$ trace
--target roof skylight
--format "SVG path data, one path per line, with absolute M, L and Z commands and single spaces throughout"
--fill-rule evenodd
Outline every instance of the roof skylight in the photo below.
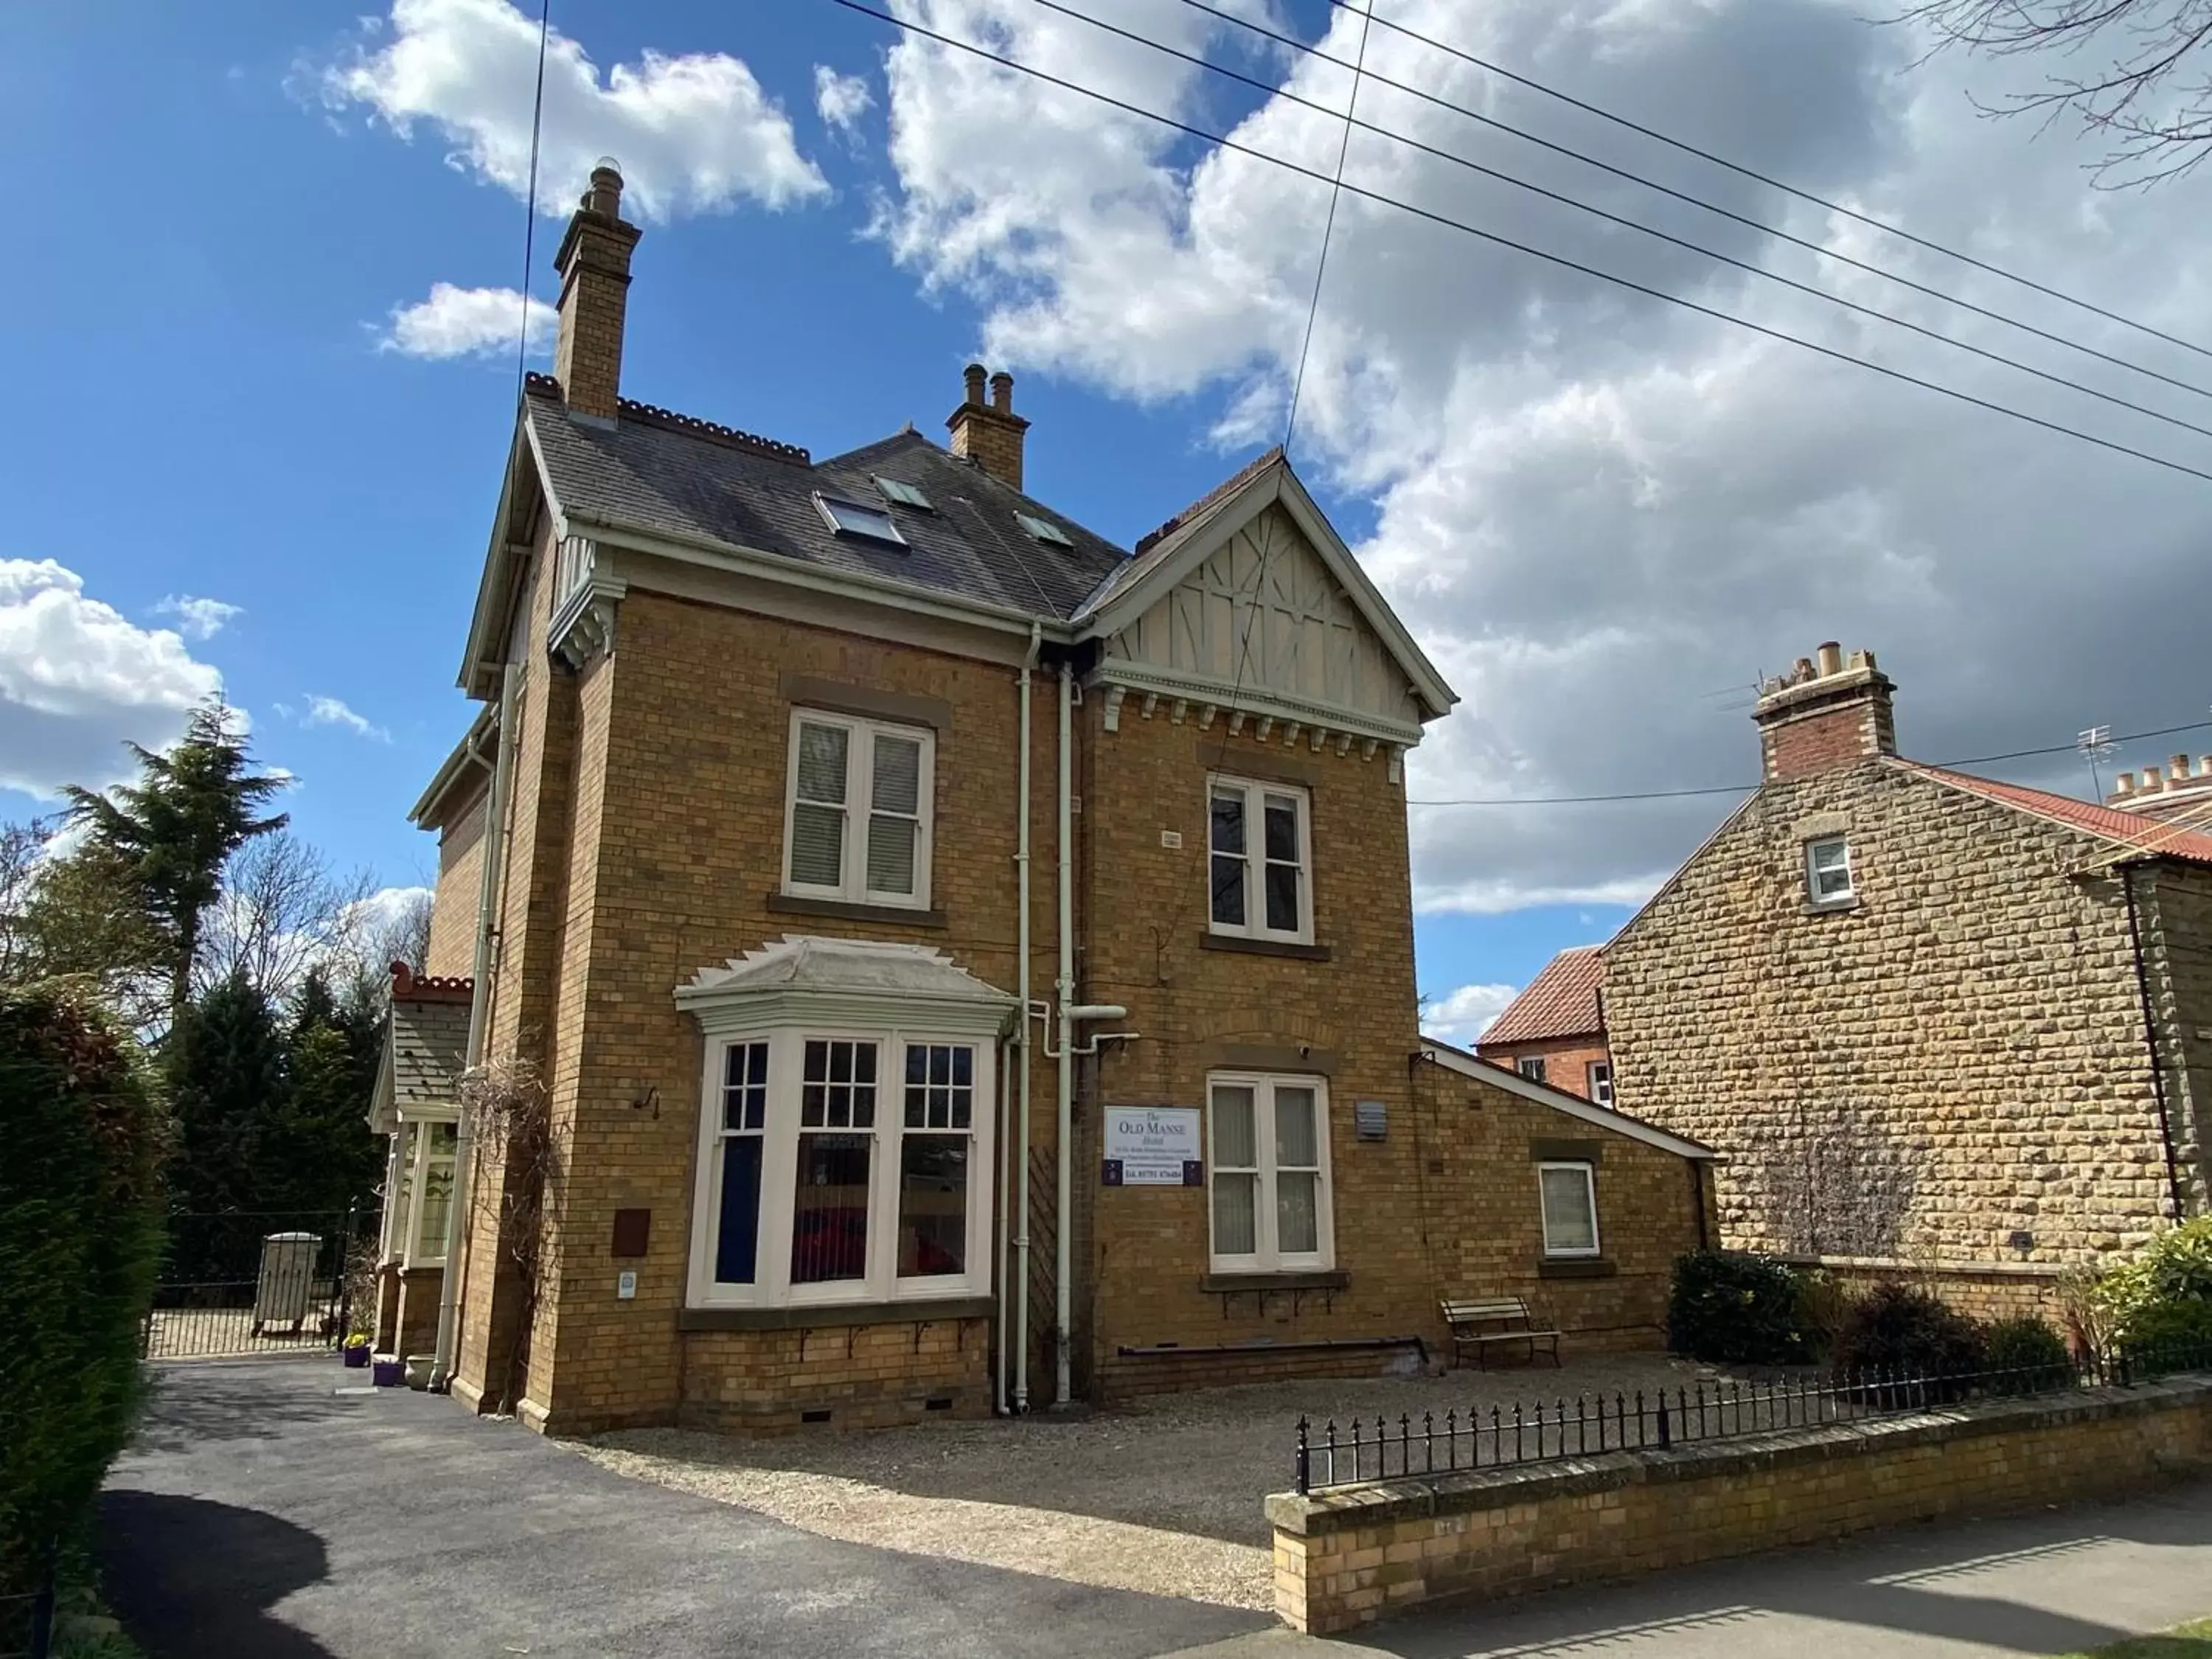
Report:
M 826 522 L 838 533 L 900 546 L 906 545 L 888 510 L 816 494 L 813 500 Z
M 895 479 L 878 476 L 872 480 L 888 501 L 894 503 L 927 511 L 933 511 L 933 504 L 921 489 L 911 484 Z
M 1073 543 L 1056 525 L 1036 516 L 1017 512 L 1016 516 L 1022 528 L 1035 539 L 1048 544 L 1073 548 Z

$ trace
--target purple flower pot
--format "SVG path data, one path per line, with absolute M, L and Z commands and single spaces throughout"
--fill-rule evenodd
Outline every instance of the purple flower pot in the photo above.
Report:
M 398 1358 L 377 1358 L 373 1362 L 373 1384 L 378 1388 L 398 1387 L 404 1382 L 404 1364 Z
M 372 1352 L 369 1347 L 364 1345 L 357 1346 L 349 1346 L 341 1350 L 343 1366 L 349 1369 L 360 1369 L 368 1367 Z

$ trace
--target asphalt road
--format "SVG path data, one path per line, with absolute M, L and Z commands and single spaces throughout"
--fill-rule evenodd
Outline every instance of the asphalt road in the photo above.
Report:
M 102 1504 L 103 1567 L 109 1600 L 151 1659 L 475 1659 L 475 1656 L 808 1656 L 940 1655 L 1140 1659 L 1265 1629 L 1267 1616 L 835 1542 L 732 1507 L 611 1474 L 511 1424 L 481 1420 L 451 1401 L 401 1389 L 339 1392 L 357 1376 L 329 1359 L 298 1358 L 170 1364 L 135 1447 L 113 1470 Z

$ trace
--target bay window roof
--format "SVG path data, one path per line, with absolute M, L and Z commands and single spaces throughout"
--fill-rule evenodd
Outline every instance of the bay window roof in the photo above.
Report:
M 709 1030 L 724 1031 L 799 1022 L 875 1022 L 894 1018 L 909 1027 L 922 1020 L 932 1029 L 992 1036 L 1015 1014 L 1016 998 L 967 972 L 943 952 L 924 945 L 788 934 L 782 939 L 700 972 L 674 993 L 678 1006 L 696 1014 Z

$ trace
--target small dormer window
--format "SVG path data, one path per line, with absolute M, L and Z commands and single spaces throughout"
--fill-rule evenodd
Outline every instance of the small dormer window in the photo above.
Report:
M 887 509 L 817 494 L 813 500 L 824 520 L 836 533 L 902 546 L 906 545 Z
M 1015 515 L 1022 528 L 1036 541 L 1067 549 L 1073 546 L 1072 540 L 1055 525 L 1037 516 L 1018 513 Z
M 922 490 L 909 483 L 877 475 L 872 480 L 884 497 L 892 503 L 929 512 L 934 512 L 933 503 Z

